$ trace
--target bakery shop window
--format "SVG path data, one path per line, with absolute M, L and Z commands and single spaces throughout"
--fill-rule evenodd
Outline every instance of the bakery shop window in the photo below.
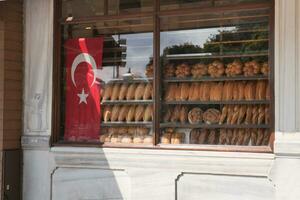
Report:
M 63 101 L 65 104 L 62 111 L 62 117 L 64 120 L 61 131 L 63 139 L 69 142 L 100 142 L 103 144 L 135 144 L 152 145 L 153 95 L 153 49 L 152 18 L 140 18 L 136 19 L 109 20 L 92 23 L 77 24 L 67 25 L 63 26 L 63 53 L 62 58 L 65 67 L 62 70 L 64 76 L 63 87 Z
M 173 0 L 159 1 L 139 0 L 117 1 L 90 1 L 62 0 L 56 21 L 58 25 L 56 31 L 59 36 L 60 54 L 57 66 L 58 86 L 56 107 L 54 105 L 54 118 L 55 130 L 60 133 L 56 140 L 66 143 L 93 143 L 107 147 L 136 147 L 159 148 L 266 152 L 272 150 L 274 126 L 273 61 L 274 2 L 270 0 L 259 1 L 253 0 Z
M 269 144 L 271 132 L 270 109 L 271 91 L 270 93 L 269 38 L 270 23 L 268 18 L 270 9 L 257 9 L 251 10 L 223 11 L 185 16 L 161 17 L 161 25 L 160 44 L 162 64 L 162 81 L 164 88 L 162 94 L 162 100 L 163 108 L 161 112 L 160 137 L 160 146 L 173 145 L 216 145 L 239 146 L 265 146 Z

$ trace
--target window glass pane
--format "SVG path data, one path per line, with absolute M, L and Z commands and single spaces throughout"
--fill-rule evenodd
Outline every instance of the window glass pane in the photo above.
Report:
M 161 114 L 161 145 L 193 145 L 197 144 L 208 145 L 226 145 L 261 146 L 268 145 L 271 132 L 270 121 L 270 97 L 269 74 L 270 68 L 268 63 L 269 49 L 269 32 L 270 28 L 269 15 L 270 9 L 252 9 L 240 11 L 224 11 L 183 16 L 161 17 L 161 41 L 160 45 L 163 89 L 162 95 L 163 103 Z
M 77 120 L 77 124 L 73 124 L 70 128 L 67 122 L 63 123 L 64 140 L 74 140 L 68 136 L 70 129 L 79 130 L 88 126 L 95 126 L 100 136 L 101 142 L 112 145 L 116 144 L 121 145 L 152 145 L 152 124 L 153 112 L 152 103 L 153 95 L 152 91 L 153 61 L 153 18 L 138 18 L 133 20 L 110 20 L 98 22 L 90 24 L 83 24 L 65 25 L 63 35 L 64 42 L 62 59 L 65 66 L 63 71 L 65 79 L 63 82 L 63 102 L 68 102 L 68 97 L 70 86 L 67 85 L 68 81 L 68 51 L 73 48 L 68 45 L 70 41 L 81 41 L 83 37 L 86 41 L 85 45 L 80 44 L 81 49 L 77 50 L 78 54 L 85 50 L 82 46 L 86 45 L 89 49 L 89 44 L 87 44 L 90 39 L 96 39 L 90 45 L 97 42 L 97 38 L 103 38 L 103 48 L 98 47 L 102 57 L 102 61 L 100 65 L 90 73 L 88 70 L 89 66 L 83 65 L 79 65 L 73 75 L 76 83 L 80 78 L 78 74 L 83 69 L 83 77 L 95 76 L 95 84 L 99 89 L 100 97 L 93 102 L 101 108 L 97 116 L 101 119 L 98 124 L 94 124 L 92 120 L 85 119 L 85 115 Z M 81 100 L 79 95 L 87 93 L 79 88 L 74 88 L 78 94 L 74 96 L 72 100 L 80 102 Z M 66 110 L 62 110 L 62 118 L 67 120 L 69 116 L 67 103 L 65 105 Z M 87 120 L 88 125 L 84 125 L 83 120 Z M 77 114 L 72 109 L 72 113 Z M 80 106 L 84 103 L 79 103 Z M 78 109 L 75 106 L 74 110 Z
M 115 15 L 132 13 L 152 11 L 152 0 L 83 0 L 85 1 L 79 0 L 62 0 L 62 17 L 65 18 L 69 16 L 73 16 L 75 18 L 86 17 L 106 15 Z
M 270 0 L 161 0 L 160 2 L 161 8 L 159 9 L 164 10 L 169 10 L 187 8 L 193 8 L 197 7 L 202 8 L 209 8 L 214 7 L 227 6 L 240 5 L 252 3 L 263 3 L 270 2 Z

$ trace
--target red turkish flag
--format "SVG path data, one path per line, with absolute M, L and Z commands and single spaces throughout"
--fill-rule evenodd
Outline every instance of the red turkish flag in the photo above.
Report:
M 95 75 L 96 69 L 100 68 L 102 64 L 103 44 L 103 40 L 102 36 L 97 38 L 87 38 L 71 39 L 65 42 L 66 62 L 66 83 L 65 128 L 64 138 L 68 141 L 97 141 L 100 133 L 100 122 L 101 118 L 100 113 L 100 85 L 97 83 Z

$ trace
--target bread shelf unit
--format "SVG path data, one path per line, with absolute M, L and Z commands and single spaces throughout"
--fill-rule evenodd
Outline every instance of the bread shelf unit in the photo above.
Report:
M 153 80 L 153 78 L 134 78 L 130 79 L 116 78 L 117 79 L 112 79 L 108 82 L 111 83 L 145 83 L 152 82 Z
M 167 83 L 187 82 L 200 82 L 217 81 L 243 81 L 260 80 L 269 80 L 269 77 L 267 76 L 262 75 L 252 76 L 248 76 L 248 77 L 241 75 L 233 77 L 225 77 L 227 76 L 213 78 L 213 77 L 208 76 L 204 76 L 200 78 L 186 77 L 188 78 L 178 78 L 174 77 L 168 78 L 163 79 L 164 82 Z
M 266 129 L 270 128 L 270 125 L 264 124 L 256 125 L 258 124 L 236 124 L 232 125 L 224 124 L 209 124 L 201 123 L 197 124 L 181 123 L 176 123 L 171 122 L 167 123 L 161 123 L 160 126 L 162 128 L 187 128 L 192 129 L 197 128 L 214 129 L 218 129 L 222 128 L 231 129 L 239 128 L 244 129 L 254 129 L 252 128 L 259 129 Z
M 182 54 L 176 54 L 168 55 L 165 57 L 163 57 L 167 60 L 191 60 L 195 59 L 198 60 L 203 59 L 207 59 L 212 58 L 210 59 L 227 58 L 233 58 L 252 57 L 264 57 L 269 55 L 269 52 L 255 52 L 257 53 L 239 54 L 234 54 L 234 53 L 219 55 L 221 54 L 215 54 L 215 55 L 211 53 L 200 53 Z
M 170 105 L 226 105 L 256 105 L 265 104 L 269 104 L 272 102 L 268 100 L 239 100 L 237 101 L 164 101 L 163 104 Z
M 123 127 L 138 126 L 150 127 L 149 128 L 152 126 L 152 122 L 102 122 L 101 125 L 103 127 Z
M 102 100 L 101 105 L 142 105 L 140 104 L 145 105 L 152 104 L 153 102 L 153 100 L 114 100 L 116 101 L 109 100 L 105 100 L 107 101 L 103 101 Z

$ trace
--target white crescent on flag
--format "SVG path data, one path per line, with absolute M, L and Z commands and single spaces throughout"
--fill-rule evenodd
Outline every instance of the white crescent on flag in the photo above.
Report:
M 95 73 L 94 70 L 98 69 L 97 68 L 95 60 L 90 54 L 86 53 L 82 53 L 78 55 L 77 55 L 72 64 L 71 71 L 71 78 L 74 85 L 76 88 L 76 84 L 74 76 L 76 69 L 79 64 L 83 62 L 89 63 L 92 67 L 93 68 L 93 73 Z M 93 86 L 93 83 L 94 85 L 96 79 L 95 74 L 94 74 L 94 78 L 92 83 L 91 86 Z

